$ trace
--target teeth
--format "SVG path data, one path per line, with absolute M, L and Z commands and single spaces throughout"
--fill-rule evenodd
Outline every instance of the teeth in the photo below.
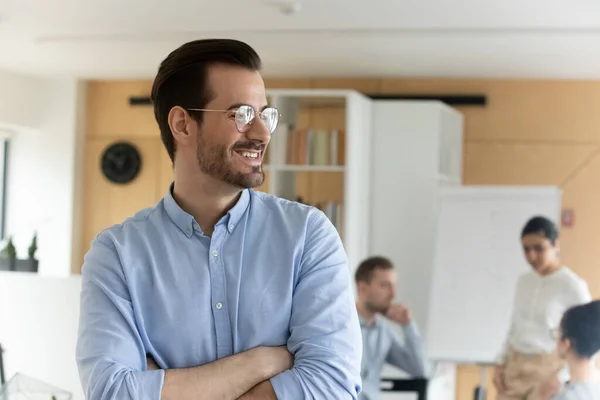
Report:
M 249 158 L 254 159 L 258 157 L 258 153 L 244 152 L 243 151 L 242 156 Z

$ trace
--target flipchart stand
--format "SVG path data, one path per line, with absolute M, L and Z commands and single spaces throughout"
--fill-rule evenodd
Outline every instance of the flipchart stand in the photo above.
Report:
M 5 381 L 5 377 L 3 359 L 3 349 L 1 343 L 0 345 L 0 386 L 4 385 Z
M 487 400 L 487 383 L 488 369 L 496 364 L 478 364 L 480 371 L 480 378 L 479 385 L 475 388 L 474 393 L 474 400 Z

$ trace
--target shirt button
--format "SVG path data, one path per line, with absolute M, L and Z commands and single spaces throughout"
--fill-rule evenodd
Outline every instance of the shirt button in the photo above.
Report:
M 212 254 L 215 258 L 216 257 L 218 256 L 218 252 L 217 251 L 213 251 Z
M 222 307 L 222 303 L 218 302 L 218 304 L 217 302 L 215 306 L 219 311 Z
M 234 229 L 234 225 L 232 224 L 230 224 L 229 227 L 230 230 L 233 230 Z

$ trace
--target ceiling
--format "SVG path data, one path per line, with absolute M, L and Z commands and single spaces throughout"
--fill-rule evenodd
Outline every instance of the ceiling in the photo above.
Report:
M 186 41 L 207 37 L 230 37 L 245 40 L 257 49 L 265 65 L 264 74 L 271 77 L 282 76 L 401 76 L 562 78 L 591 79 L 600 78 L 600 0 L 371 0 L 297 0 L 300 10 L 291 16 L 281 12 L 280 5 L 289 6 L 291 0 L 104 0 L 0 0 L 0 68 L 35 74 L 72 75 L 84 78 L 151 78 L 167 53 Z

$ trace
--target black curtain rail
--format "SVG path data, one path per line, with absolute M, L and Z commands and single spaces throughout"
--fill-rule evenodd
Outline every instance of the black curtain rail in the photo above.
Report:
M 442 94 L 438 95 L 404 94 L 366 94 L 366 96 L 374 100 L 404 100 L 427 101 L 439 101 L 450 106 L 472 106 L 485 107 L 487 100 L 485 95 L 448 95 Z M 133 96 L 129 98 L 129 104 L 132 106 L 151 106 L 152 104 L 150 97 L 137 97 Z
M 151 106 L 152 102 L 150 97 L 135 97 L 133 96 L 129 98 L 129 105 L 134 106 Z
M 407 94 L 376 94 L 372 95 L 366 95 L 373 100 L 404 100 L 427 101 L 439 101 L 451 106 L 472 106 L 485 107 L 487 102 L 486 95 L 457 95 L 435 94 L 421 95 L 423 94 L 415 94 L 411 95 Z

